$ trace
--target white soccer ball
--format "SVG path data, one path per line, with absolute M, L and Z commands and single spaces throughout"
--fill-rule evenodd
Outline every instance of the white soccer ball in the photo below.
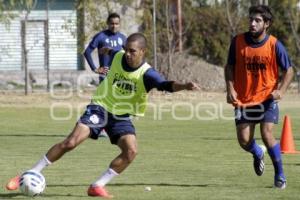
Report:
M 36 196 L 40 194 L 44 191 L 46 184 L 45 178 L 44 177 L 41 173 L 34 171 L 27 171 L 23 173 L 20 178 L 20 188 L 21 192 L 27 196 L 31 196 L 32 197 Z

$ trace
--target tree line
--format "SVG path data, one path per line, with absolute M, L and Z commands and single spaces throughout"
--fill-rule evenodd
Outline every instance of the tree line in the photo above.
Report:
M 274 22 L 268 33 L 277 37 L 286 47 L 293 63 L 296 68 L 300 69 L 300 0 L 251 0 L 247 1 L 241 0 L 181 0 L 181 17 L 182 25 L 181 40 L 183 46 L 183 50 L 189 54 L 195 55 L 210 63 L 221 66 L 225 65 L 227 58 L 228 49 L 232 38 L 237 34 L 248 30 L 248 8 L 252 5 L 262 3 L 267 3 L 272 9 L 274 16 Z M 118 3 L 124 8 L 134 5 L 136 9 L 143 9 L 143 18 L 141 21 L 140 31 L 145 34 L 150 44 L 153 44 L 153 0 L 141 0 L 139 4 L 134 4 L 135 0 L 74 0 L 74 8 L 81 12 L 87 12 L 94 16 L 95 21 L 89 21 L 92 31 L 97 32 L 106 27 L 105 19 L 99 20 L 99 11 L 96 6 L 106 7 L 108 11 L 114 11 L 113 5 Z M 157 52 L 160 54 L 166 54 L 170 55 L 178 50 L 178 17 L 174 9 L 174 5 L 179 0 L 156 0 L 156 38 Z M 9 20 L 15 17 L 4 11 L 13 10 L 16 6 L 23 7 L 27 10 L 33 7 L 37 0 L 0 0 L 0 22 L 9 24 Z M 153 45 L 149 45 L 148 57 L 150 62 L 153 60 Z M 80 40 L 88 40 L 83 36 Z M 78 17 L 85 17 L 85 15 L 78 15 Z M 53 3 L 55 0 L 46 0 Z
M 228 50 L 231 40 L 236 34 L 248 31 L 248 10 L 251 5 L 261 3 L 261 1 L 247 1 L 233 0 L 215 1 L 211 3 L 213 1 L 197 0 L 186 0 L 182 1 L 183 41 L 184 49 L 190 54 L 196 55 L 210 63 L 221 66 L 226 65 Z M 273 0 L 268 2 L 274 14 L 274 23 L 268 32 L 280 40 L 286 47 L 290 57 L 295 67 L 300 69 L 300 0 Z M 171 39 L 176 52 L 176 26 L 172 26 L 168 29 L 166 25 L 168 19 L 172 25 L 177 21 L 172 18 L 167 4 L 168 0 L 157 1 L 157 15 L 158 45 L 158 52 L 166 53 L 170 47 L 167 35 L 170 34 L 175 36 Z M 151 19 L 152 0 L 148 0 L 145 6 L 150 13 L 145 12 L 145 19 L 143 24 L 144 32 L 148 34 L 148 38 L 150 38 L 152 28 L 150 23 Z

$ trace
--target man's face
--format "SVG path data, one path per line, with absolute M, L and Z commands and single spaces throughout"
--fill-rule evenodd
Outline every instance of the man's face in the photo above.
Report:
M 125 48 L 125 55 L 126 61 L 129 66 L 133 68 L 137 68 L 142 64 L 144 57 L 145 53 L 145 49 L 141 48 L 138 41 L 135 41 L 131 42 L 127 42 Z
M 249 16 L 249 31 L 253 38 L 259 38 L 262 34 L 266 32 L 266 31 L 269 26 L 269 22 L 265 22 L 260 14 L 253 14 Z
M 110 18 L 110 19 L 107 24 L 108 24 L 108 28 L 111 32 L 115 33 L 119 31 L 120 25 L 120 20 L 117 16 L 116 18 Z

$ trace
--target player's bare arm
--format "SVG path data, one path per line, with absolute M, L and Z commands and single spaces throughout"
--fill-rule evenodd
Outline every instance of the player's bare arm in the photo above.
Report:
M 200 88 L 197 84 L 193 82 L 183 83 L 176 82 L 174 81 L 172 85 L 172 88 L 174 92 L 184 90 L 199 90 Z
M 227 98 L 227 103 L 233 103 L 237 102 L 237 94 L 233 86 L 233 66 L 231 65 L 226 65 L 224 69 L 225 80 L 226 84 Z
M 292 80 L 294 75 L 294 71 L 292 67 L 290 67 L 285 71 L 283 73 L 282 80 L 281 84 L 280 84 L 278 89 L 273 91 L 271 95 L 272 95 L 273 99 L 278 100 L 282 99 L 283 96 Z

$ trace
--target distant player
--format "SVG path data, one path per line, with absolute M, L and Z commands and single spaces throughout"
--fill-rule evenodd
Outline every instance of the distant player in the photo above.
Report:
M 182 83 L 174 81 L 167 81 L 145 61 L 145 57 L 147 42 L 143 34 L 139 33 L 134 33 L 128 37 L 127 43 L 125 47 L 125 51 L 113 52 L 114 56 L 110 70 L 106 78 L 101 82 L 92 98 L 91 104 L 87 106 L 86 110 L 77 123 L 74 129 L 68 137 L 61 142 L 52 146 L 43 158 L 30 169 L 35 171 L 40 172 L 47 166 L 61 158 L 67 152 L 72 150 L 88 138 L 97 139 L 102 129 L 105 128 L 112 144 L 116 145 L 120 148 L 121 152 L 110 164 L 108 168 L 88 189 L 87 194 L 90 196 L 96 196 L 108 198 L 113 197 L 106 190 L 104 186 L 116 176 L 125 170 L 135 158 L 137 154 L 137 142 L 135 129 L 130 118 L 131 115 L 143 116 L 146 110 L 147 94 L 151 89 L 156 88 L 162 91 L 176 92 L 182 90 L 195 90 L 199 88 L 194 82 Z M 6 187 L 9 190 L 16 190 L 19 186 L 19 175 L 9 181 Z
M 120 18 L 119 14 L 115 13 L 112 13 L 108 16 L 107 21 L 108 29 L 102 31 L 98 33 L 94 36 L 92 40 L 89 44 L 84 53 L 84 55 L 92 71 L 93 71 L 98 74 L 99 74 L 99 84 L 104 79 L 110 67 L 112 61 L 112 57 L 109 55 L 104 54 L 100 54 L 99 51 L 102 47 L 108 47 L 116 51 L 118 51 L 122 49 L 126 42 L 126 36 L 120 32 L 119 33 L 120 27 Z M 93 52 L 96 47 L 98 49 L 98 53 L 99 65 L 97 66 L 95 65 L 93 60 L 92 57 L 92 52 Z
M 255 125 L 259 122 L 260 126 L 261 136 L 264 143 L 272 160 L 275 172 L 274 181 L 274 187 L 282 189 L 286 188 L 286 178 L 284 174 L 281 156 L 281 150 L 279 145 L 273 135 L 273 126 L 278 123 L 278 119 L 279 111 L 277 102 L 282 98 L 288 87 L 293 77 L 293 69 L 288 55 L 282 43 L 273 36 L 266 33 L 272 23 L 273 17 L 269 7 L 262 5 L 258 6 L 254 6 L 249 9 L 249 31 L 245 33 L 238 35 L 233 39 L 230 47 L 227 65 L 225 67 L 225 78 L 227 89 L 227 102 L 233 104 L 235 108 L 235 120 L 238 140 L 241 147 L 252 154 L 254 159 L 254 168 L 257 175 L 260 176 L 264 173 L 264 159 L 265 147 L 257 145 L 254 138 Z M 279 67 L 282 72 L 282 78 L 281 83 L 279 83 Z

